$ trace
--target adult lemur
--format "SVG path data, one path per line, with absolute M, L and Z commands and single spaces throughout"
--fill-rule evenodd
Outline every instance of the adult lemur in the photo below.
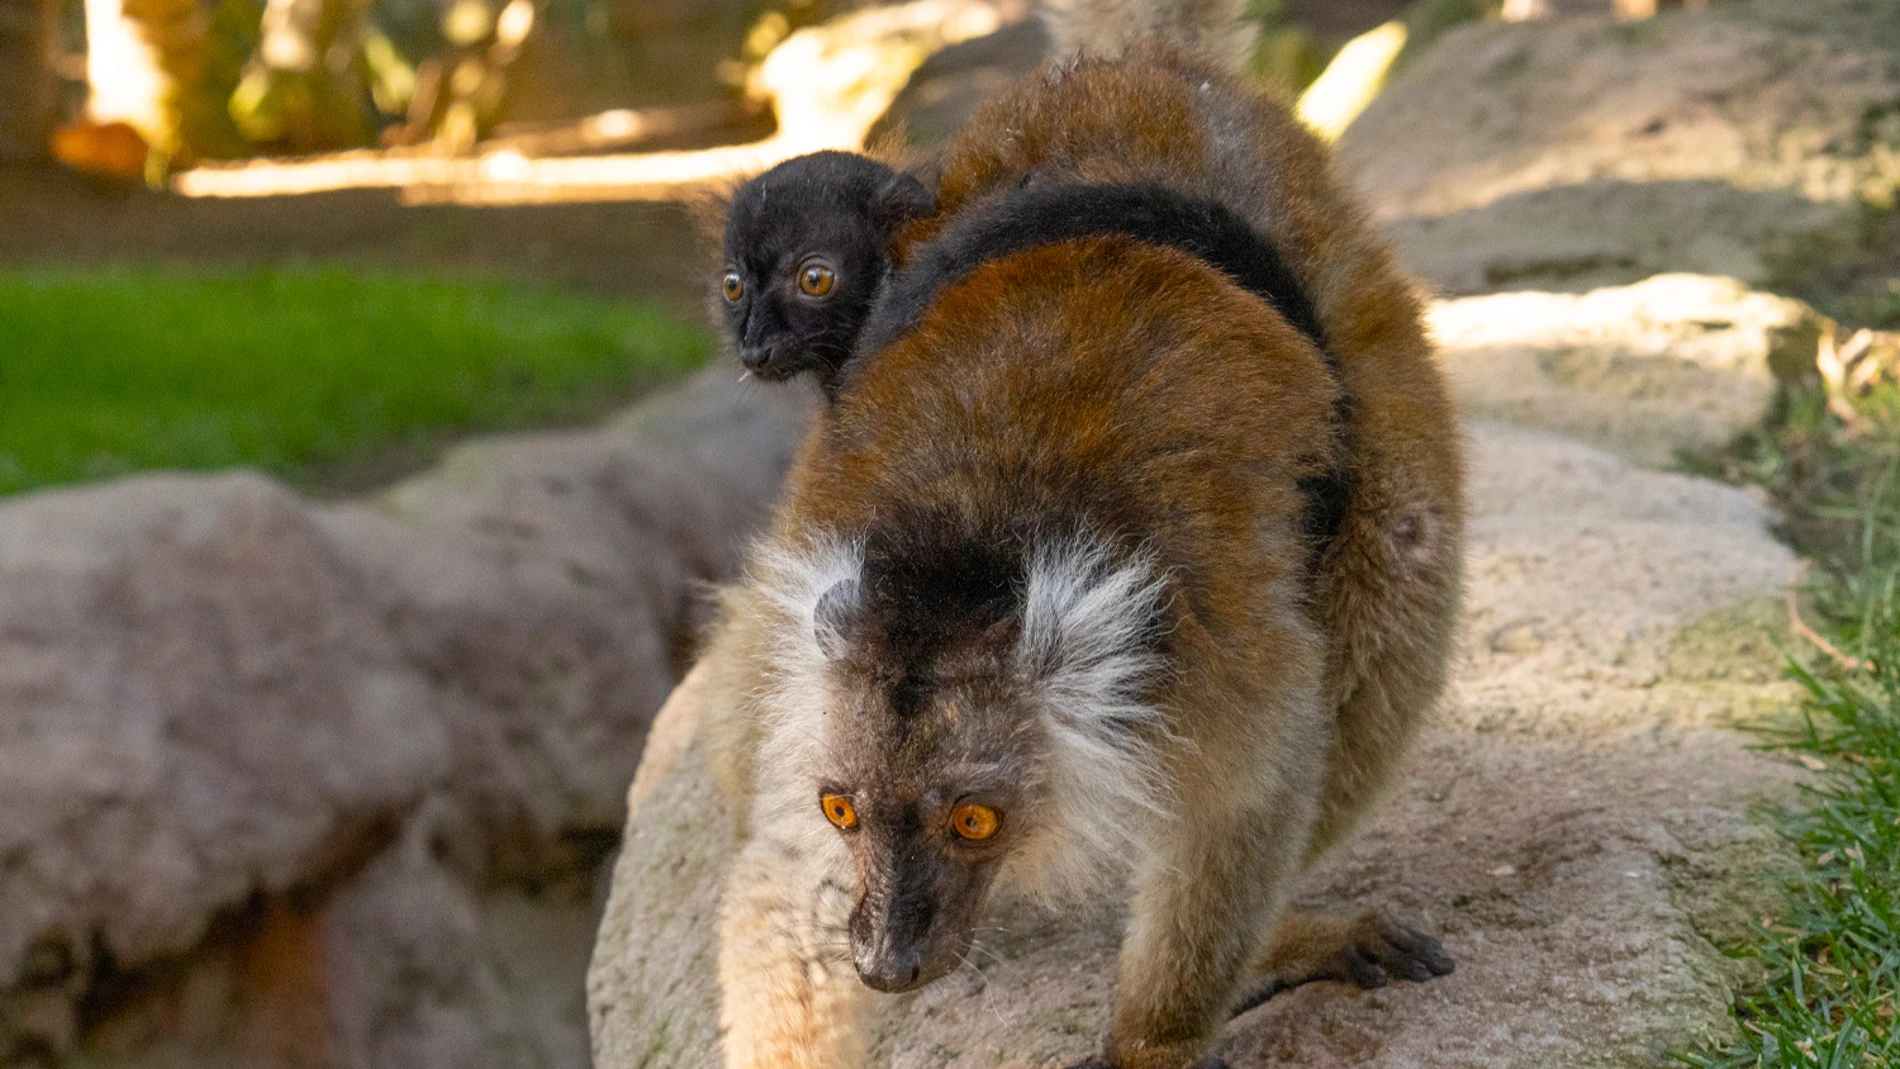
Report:
M 1452 967 L 1434 941 L 1377 916 L 1284 912 L 1292 883 L 1378 797 L 1443 685 L 1459 594 L 1463 518 L 1459 434 L 1409 287 L 1331 174 L 1325 150 L 1285 109 L 1227 75 L 1242 0 L 1078 0 L 1066 37 L 1085 57 L 1058 64 L 982 110 L 945 157 L 937 212 L 919 224 L 795 470 L 772 531 L 752 551 L 748 579 L 727 593 L 708 654 L 712 744 L 748 814 L 722 906 L 720 967 L 725 1060 L 730 1069 L 844 1069 L 863 1061 L 861 1012 L 877 995 L 925 985 L 959 964 L 992 890 L 1004 881 L 1052 896 L 1129 896 L 1117 1005 L 1096 1067 L 1178 1069 L 1201 1062 L 1219 1025 L 1238 1006 L 1305 979 L 1427 979 Z

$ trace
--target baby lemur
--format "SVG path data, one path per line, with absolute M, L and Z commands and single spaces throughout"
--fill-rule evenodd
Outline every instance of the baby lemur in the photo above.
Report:
M 708 746 L 746 814 L 721 909 L 720 983 L 727 1069 L 848 1069 L 862 1064 L 872 993 L 916 990 L 963 962 L 994 890 L 1007 884 L 1059 901 L 1117 896 L 1128 902 L 1116 1005 L 1093 1069 L 1202 1067 L 1222 1021 L 1273 991 L 1310 980 L 1428 979 L 1453 967 L 1436 941 L 1377 914 L 1286 911 L 1293 884 L 1381 795 L 1444 684 L 1459 599 L 1464 511 L 1459 429 L 1422 326 L 1418 297 L 1331 173 L 1325 148 L 1288 111 L 1228 73 L 1242 0 L 1075 0 L 1067 33 L 1100 53 L 1063 61 L 983 107 L 947 153 L 935 213 L 900 234 L 899 262 L 798 461 L 771 531 L 751 550 L 747 579 L 726 592 L 707 654 Z
M 861 324 L 880 285 L 890 273 L 892 245 L 901 226 L 931 211 L 934 198 L 918 179 L 864 155 L 825 150 L 786 161 L 741 185 L 733 195 L 724 233 L 724 265 L 715 297 L 741 362 L 750 373 L 775 382 L 810 372 L 828 396 L 840 367 L 852 353 Z

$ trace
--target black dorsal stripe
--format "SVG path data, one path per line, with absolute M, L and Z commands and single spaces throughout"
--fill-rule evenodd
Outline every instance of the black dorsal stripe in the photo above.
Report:
M 1149 185 L 1057 185 L 1027 187 L 984 203 L 951 222 L 890 285 L 867 320 L 857 351 L 862 356 L 879 351 L 913 330 L 941 292 L 991 262 L 1039 247 L 1092 237 L 1115 236 L 1185 252 L 1209 264 L 1261 298 L 1332 359 L 1317 312 L 1278 249 L 1238 215 L 1218 202 Z
M 1024 187 L 980 204 L 951 221 L 880 294 L 862 330 L 852 364 L 861 364 L 917 327 L 941 293 L 989 263 L 1039 247 L 1093 237 L 1114 236 L 1185 252 L 1212 266 L 1263 300 L 1319 349 L 1340 393 L 1331 417 L 1342 437 L 1350 437 L 1351 405 L 1340 368 L 1313 303 L 1277 248 L 1239 215 L 1218 202 L 1153 185 L 1071 184 Z M 1350 498 L 1350 474 L 1342 467 L 1300 482 L 1306 500 L 1305 533 L 1317 560 L 1333 544 L 1344 522 Z

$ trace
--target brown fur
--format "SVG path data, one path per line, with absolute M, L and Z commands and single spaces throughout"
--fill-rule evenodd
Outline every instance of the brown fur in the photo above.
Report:
M 1276 242 L 1308 289 L 1342 372 L 1336 383 L 1317 350 L 1256 298 L 1188 255 L 1107 238 L 1073 242 L 1006 257 L 947 290 L 914 333 L 873 357 L 804 449 L 770 542 L 787 547 L 922 508 L 966 526 L 1082 523 L 1154 552 L 1170 580 L 1168 675 L 1153 699 L 1168 712 L 1171 735 L 1152 739 L 1176 788 L 1152 857 L 1137 867 L 1117 1006 L 1102 1064 L 1123 1069 L 1180 1069 L 1195 1063 L 1229 1008 L 1262 974 L 1288 983 L 1329 976 L 1366 983 L 1449 967 L 1382 918 L 1279 917 L 1290 884 L 1377 800 L 1443 686 L 1458 601 L 1463 523 L 1461 450 L 1453 412 L 1430 355 L 1415 294 L 1331 175 L 1324 148 L 1283 108 L 1162 48 L 1152 46 L 1118 62 L 1081 63 L 1026 86 L 982 111 L 948 154 L 940 190 L 941 221 L 1032 174 L 1058 181 L 1150 183 L 1222 201 Z M 857 1056 L 851 993 L 837 984 L 837 959 L 821 985 L 804 978 L 838 922 L 811 914 L 803 937 L 761 921 L 761 908 L 798 916 L 798 894 L 819 898 L 846 856 L 831 840 L 793 835 L 770 799 L 755 812 L 724 911 L 723 973 L 729 1067 L 846 1066 Z M 722 687 L 732 714 L 717 736 L 735 790 L 757 792 L 769 684 L 760 666 L 774 630 L 795 625 L 743 588 L 733 594 L 712 657 L 729 659 Z M 1352 477 L 1345 524 L 1312 579 L 1305 577 L 1298 480 L 1342 458 Z M 1344 390 L 1351 420 L 1332 426 L 1333 398 Z
M 1308 288 L 1340 362 L 1353 412 L 1350 440 L 1354 501 L 1322 599 L 1337 649 L 1346 654 L 1333 667 L 1333 690 L 1341 706 L 1342 740 L 1316 850 L 1340 839 L 1387 773 L 1441 688 L 1459 591 L 1463 463 L 1456 417 L 1424 336 L 1418 295 L 1392 262 L 1390 252 L 1334 179 L 1324 146 L 1284 108 L 1220 75 L 1152 47 L 1129 62 L 1088 64 L 997 102 L 977 116 L 952 148 L 941 183 L 939 220 L 1028 173 L 1086 182 L 1153 182 L 1220 200 L 1239 210 L 1278 245 Z M 1225 395 L 1226 384 L 1212 376 L 1201 383 L 1210 393 Z

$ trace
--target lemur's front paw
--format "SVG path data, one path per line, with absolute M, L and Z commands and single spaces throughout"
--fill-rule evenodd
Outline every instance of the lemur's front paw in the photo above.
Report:
M 1342 948 L 1328 978 L 1348 980 L 1362 988 L 1384 987 L 1391 977 L 1420 982 L 1451 973 L 1456 964 L 1436 938 L 1377 915 L 1370 915 L 1356 939 Z
M 1368 989 L 1386 986 L 1393 977 L 1419 982 L 1452 973 L 1456 965 L 1437 939 L 1371 911 L 1350 919 L 1310 915 L 1288 918 L 1294 929 L 1277 937 L 1279 955 L 1268 974 L 1241 1000 L 1232 1015 L 1245 1013 L 1285 990 L 1316 980 L 1337 980 Z

